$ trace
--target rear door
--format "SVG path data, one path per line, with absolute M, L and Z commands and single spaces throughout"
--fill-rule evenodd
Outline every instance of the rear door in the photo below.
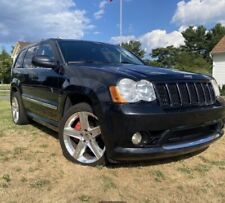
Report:
M 35 101 L 37 100 L 35 92 L 37 87 L 38 81 L 38 75 L 36 69 L 33 65 L 32 63 L 32 59 L 35 55 L 37 48 L 37 46 L 34 46 L 27 49 L 23 62 L 22 70 L 24 74 L 24 79 L 22 83 L 21 82 L 22 96 L 23 102 L 28 114 L 31 116 L 34 114 L 38 114 L 39 110 L 39 106 L 37 102 Z
M 12 70 L 12 80 L 11 82 L 14 86 L 15 85 L 19 88 L 21 92 L 19 93 L 22 93 L 23 92 L 22 87 L 23 89 L 23 84 L 27 82 L 28 74 L 29 73 L 26 73 L 23 69 L 23 65 L 24 57 L 26 53 L 26 50 L 22 50 L 24 51 L 21 51 L 19 55 L 18 55 L 16 60 L 14 64 L 14 66 Z

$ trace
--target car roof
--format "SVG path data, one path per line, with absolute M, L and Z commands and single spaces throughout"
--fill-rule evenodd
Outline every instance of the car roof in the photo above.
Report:
M 27 46 L 22 49 L 21 49 L 20 53 L 21 52 L 30 48 L 44 42 L 48 42 L 52 41 L 55 42 L 63 42 L 61 41 L 70 42 L 85 42 L 97 44 L 107 45 L 111 45 L 114 46 L 113 44 L 102 42 L 96 41 L 86 40 L 70 39 L 53 38 L 52 38 L 48 38 L 50 39 L 41 40 L 40 42 L 33 43 Z
M 68 42 L 66 41 L 73 42 L 86 42 L 91 43 L 102 44 L 105 45 L 103 44 L 108 45 L 113 45 L 113 44 L 97 41 L 86 40 L 72 39 L 65 39 L 57 38 L 53 38 L 48 40 L 53 40 L 58 42 L 63 41 Z

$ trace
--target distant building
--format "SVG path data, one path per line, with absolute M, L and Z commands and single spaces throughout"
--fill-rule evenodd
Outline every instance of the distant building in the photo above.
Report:
M 31 44 L 30 42 L 26 42 L 18 41 L 15 46 L 12 53 L 11 58 L 13 59 L 13 63 L 14 62 L 20 50 L 27 46 Z
M 225 85 L 225 35 L 213 49 L 211 52 L 211 54 L 213 61 L 213 76 L 217 81 L 220 87 L 223 87 L 221 86 Z

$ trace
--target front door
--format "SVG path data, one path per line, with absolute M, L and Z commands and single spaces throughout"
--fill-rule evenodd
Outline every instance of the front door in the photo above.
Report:
M 24 93 L 23 97 L 26 102 L 26 106 L 29 110 L 32 115 L 31 116 L 38 119 L 56 126 L 59 119 L 58 116 L 59 89 L 58 80 L 60 76 L 57 71 L 51 68 L 42 67 L 34 66 L 32 63 L 32 59 L 34 55 L 44 55 L 50 57 L 55 61 L 55 54 L 51 44 L 45 42 L 45 43 L 39 45 L 36 51 L 29 55 L 29 50 L 28 50 L 24 60 L 24 68 L 29 69 L 30 83 L 27 87 Z

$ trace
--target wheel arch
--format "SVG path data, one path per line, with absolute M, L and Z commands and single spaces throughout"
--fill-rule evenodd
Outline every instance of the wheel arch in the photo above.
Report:
M 20 94 L 20 91 L 18 87 L 13 83 L 12 82 L 10 89 L 10 102 L 12 98 L 12 93 L 19 92 Z
M 68 92 L 62 97 L 64 98 L 61 105 L 61 109 L 60 113 L 61 117 L 63 117 L 70 107 L 71 107 L 79 103 L 85 103 L 89 104 L 92 108 L 94 114 L 98 115 L 99 118 L 101 118 L 102 112 L 100 102 L 95 92 L 92 90 L 88 88 L 85 88 L 85 91 L 84 89 L 79 91 L 72 91 Z

